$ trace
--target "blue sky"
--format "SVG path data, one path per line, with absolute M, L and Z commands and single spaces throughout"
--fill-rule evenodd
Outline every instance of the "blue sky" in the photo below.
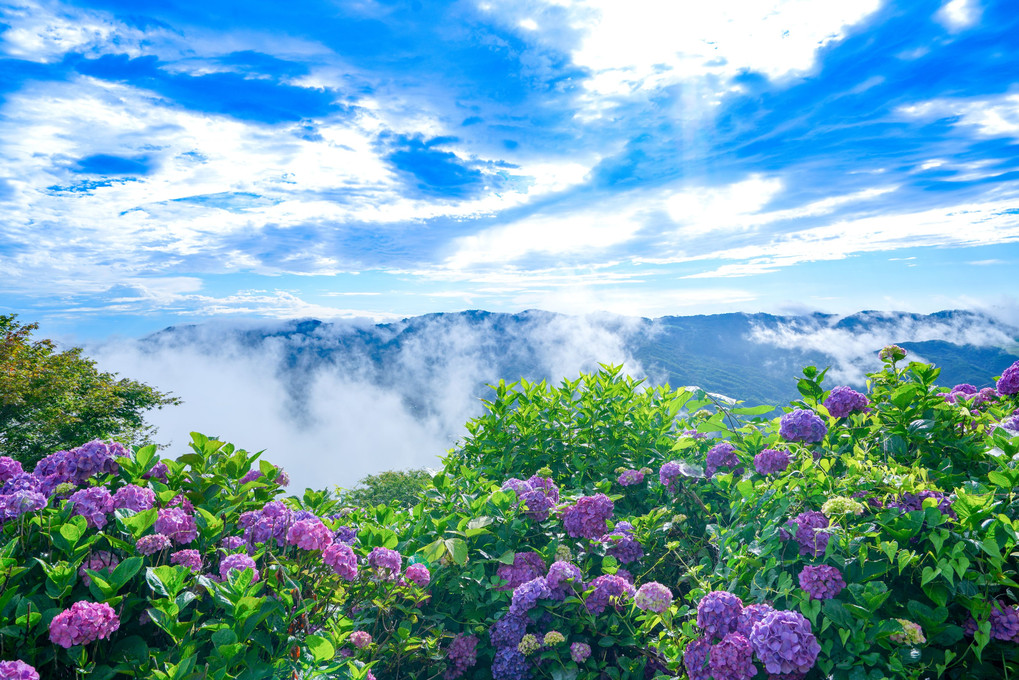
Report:
M 0 313 L 15 312 L 58 334 L 90 339 L 219 317 L 396 317 L 460 309 L 594 311 L 650 316 L 735 311 L 990 309 L 1016 318 L 1019 232 L 1019 15 L 1010 1 L 728 0 L 713 2 L 574 0 L 312 0 L 286 5 L 262 0 L 38 2 L 0 1 Z

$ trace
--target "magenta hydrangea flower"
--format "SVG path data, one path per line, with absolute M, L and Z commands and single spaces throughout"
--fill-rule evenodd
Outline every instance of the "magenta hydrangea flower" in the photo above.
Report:
M 643 611 L 650 611 L 660 614 L 667 610 L 671 605 L 673 600 L 673 596 L 669 588 L 660 583 L 652 581 L 644 584 L 637 590 L 634 600 L 637 608 Z
M 538 577 L 516 587 L 513 592 L 509 612 L 511 616 L 522 617 L 529 611 L 537 605 L 538 600 L 543 599 L 550 599 L 551 593 L 544 577 Z
M 817 557 L 824 554 L 830 538 L 830 533 L 820 530 L 830 526 L 830 521 L 823 513 L 816 511 L 807 511 L 800 514 L 785 524 L 789 530 L 794 532 L 795 537 L 799 545 L 799 554 L 804 556 Z
M 445 680 L 455 680 L 460 677 L 469 669 L 476 665 L 477 658 L 476 649 L 479 641 L 476 636 L 470 635 L 458 634 L 452 640 L 446 654 L 447 661 L 453 665 L 443 673 Z
M 143 555 L 150 555 L 169 548 L 171 544 L 170 538 L 163 534 L 158 533 L 150 535 L 144 536 L 138 539 L 136 543 L 136 547 L 139 553 Z
M 80 601 L 56 615 L 49 626 L 50 639 L 53 643 L 64 648 L 87 644 L 100 639 L 106 639 L 120 627 L 120 619 L 109 604 Z
M 800 587 L 808 593 L 813 600 L 825 600 L 834 598 L 845 588 L 846 584 L 839 570 L 834 567 L 826 565 L 813 566 L 808 564 L 800 571 L 799 578 Z
M 997 392 L 1002 395 L 1010 395 L 1019 394 L 1019 361 L 1015 361 L 1012 365 L 1005 369 L 996 384 Z
M 748 639 L 737 632 L 733 632 L 726 635 L 721 642 L 715 644 L 711 647 L 709 659 L 709 668 L 714 678 L 719 679 L 724 678 L 728 680 L 748 680 L 758 672 L 753 663 L 753 650 Z
M 684 666 L 690 680 L 711 680 L 711 674 L 708 664 L 708 658 L 712 646 L 710 641 L 704 637 L 698 637 L 687 644 L 683 656 Z
M 676 481 L 682 474 L 682 464 L 678 461 L 669 461 L 662 465 L 659 471 L 659 480 L 665 486 L 667 491 L 674 494 L 676 490 Z
M 599 493 L 592 496 L 586 496 L 579 498 L 575 504 L 567 507 L 563 513 L 563 523 L 568 535 L 575 538 L 580 537 L 592 539 L 596 539 L 600 537 L 606 532 L 608 519 L 613 515 L 614 505 L 611 499 L 604 494 Z
M 96 572 L 101 572 L 112 573 L 121 560 L 108 551 L 94 551 L 82 564 L 79 568 L 78 573 L 86 587 L 91 586 L 92 580 L 85 570 L 90 570 Z
M 231 572 L 236 571 L 242 571 L 245 569 L 252 569 L 253 575 L 251 583 L 259 582 L 260 576 L 259 571 L 255 566 L 254 560 L 246 554 L 242 553 L 236 553 L 225 556 L 221 561 L 219 570 L 221 579 L 227 580 Z
M 709 640 L 723 638 L 728 634 L 736 630 L 738 619 L 743 610 L 743 604 L 739 597 L 725 591 L 711 591 L 704 596 L 698 605 L 697 614 L 697 624 L 706 634 Z
M 990 633 L 992 638 L 1005 641 L 1012 640 L 1019 634 L 1019 609 L 1014 605 L 1006 605 L 996 600 L 993 605 L 990 615 L 991 628 Z
M 643 483 L 644 479 L 644 474 L 641 470 L 629 469 L 620 474 L 617 479 L 617 483 L 623 486 L 630 486 Z
M 735 446 L 728 442 L 721 442 L 710 449 L 707 454 L 706 459 L 705 473 L 708 478 L 712 478 L 720 467 L 725 467 L 734 468 L 734 473 L 738 475 L 743 470 L 739 466 L 739 460 L 736 454 Z
M 806 673 L 812 668 L 820 651 L 820 646 L 812 632 L 810 622 L 798 612 L 788 611 L 775 611 L 768 614 L 753 627 L 749 640 L 754 651 L 769 673 L 777 674 Z
M 737 618 L 736 632 L 749 639 L 749 637 L 754 625 L 760 621 L 769 613 L 776 611 L 773 607 L 767 604 L 753 604 L 744 606 L 742 613 Z
M 794 442 L 815 443 L 821 441 L 827 433 L 827 427 L 822 419 L 811 411 L 802 409 L 795 409 L 782 415 L 780 419 L 780 429 L 779 434 L 785 441 Z
M 20 660 L 14 660 L 12 661 L 0 661 L 0 680 L 40 680 L 40 676 L 34 667 Z
M 333 534 L 318 517 L 296 521 L 289 529 L 287 535 L 287 542 L 304 550 L 323 550 L 333 543 Z
M 156 499 L 154 491 L 150 489 L 131 484 L 128 484 L 117 490 L 113 497 L 113 509 L 124 508 L 139 512 L 150 509 L 154 507 Z
M 523 583 L 537 577 L 545 575 L 547 567 L 541 556 L 534 552 L 520 552 L 514 554 L 514 562 L 510 565 L 502 564 L 497 570 L 496 575 L 499 579 L 506 580 L 506 584 L 495 589 L 501 591 L 512 590 Z
M 160 509 L 154 527 L 156 533 L 164 534 L 178 544 L 189 544 L 197 538 L 198 530 L 194 519 L 185 509 L 177 507 Z
M 172 564 L 184 566 L 188 568 L 195 573 L 201 572 L 203 565 L 201 556 L 198 550 L 192 549 L 184 549 L 171 554 L 170 559 Z
M 582 642 L 576 642 L 570 645 L 570 652 L 572 660 L 579 664 L 583 664 L 591 655 L 591 646 Z
M 25 474 L 20 462 L 8 456 L 0 456 L 0 482 L 5 483 L 18 475 Z M 14 662 L 0 662 L 1 663 L 16 663 Z
M 754 463 L 755 469 L 759 474 L 764 475 L 776 474 L 785 471 L 788 467 L 790 460 L 789 454 L 785 451 L 773 449 L 765 449 L 754 457 Z
M 358 649 L 363 649 L 369 646 L 372 641 L 372 636 L 366 631 L 357 630 L 352 632 L 350 636 L 351 643 Z
M 358 574 L 357 561 L 357 557 L 349 545 L 342 543 L 333 543 L 324 550 L 322 556 L 323 562 L 332 568 L 335 573 L 345 580 L 352 581 L 356 579 Z
M 85 516 L 88 526 L 95 528 L 103 528 L 107 522 L 107 514 L 113 511 L 113 501 L 108 489 L 104 487 L 91 487 L 77 491 L 67 500 L 74 508 L 73 515 Z
M 597 615 L 602 613 L 610 604 L 619 609 L 635 596 L 635 589 L 627 580 L 617 575 L 603 575 L 594 579 L 590 584 L 585 603 L 586 608 L 593 614 Z
M 855 412 L 866 412 L 869 408 L 869 402 L 867 396 L 847 386 L 838 386 L 832 389 L 827 399 L 823 403 L 831 416 L 835 418 L 843 418 Z
M 419 563 L 415 563 L 408 566 L 404 573 L 404 577 L 409 581 L 423 588 L 429 584 L 431 575 L 426 565 Z
M 375 547 L 368 556 L 367 561 L 368 565 L 377 571 L 385 578 L 389 580 L 393 580 L 400 574 L 402 567 L 402 556 L 398 551 L 381 547 Z
M 550 592 L 550 599 L 561 601 L 567 597 L 585 589 L 581 571 L 579 567 L 567 561 L 560 560 L 553 563 L 549 569 L 545 579 Z

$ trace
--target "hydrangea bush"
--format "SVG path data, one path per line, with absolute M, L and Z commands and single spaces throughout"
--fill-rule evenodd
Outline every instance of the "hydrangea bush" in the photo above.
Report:
M 724 402 L 699 390 L 644 387 L 611 366 L 560 385 L 502 382 L 414 507 L 345 507 L 325 491 L 285 497 L 286 473 L 253 455 L 195 433 L 189 453 L 161 460 L 153 450 L 97 442 L 41 460 L 32 472 L 0 456 L 0 512 L 4 534 L 0 588 L 0 669 L 11 677 L 192 679 L 341 678 L 622 680 L 679 677 L 716 680 L 826 678 L 1000 678 L 1019 671 L 1019 497 L 1019 433 L 1011 427 L 1019 409 L 1019 361 L 982 385 L 938 387 L 938 368 L 911 361 L 900 347 L 883 349 L 866 391 L 824 384 L 825 372 L 808 366 L 797 383 L 802 398 L 782 410 Z

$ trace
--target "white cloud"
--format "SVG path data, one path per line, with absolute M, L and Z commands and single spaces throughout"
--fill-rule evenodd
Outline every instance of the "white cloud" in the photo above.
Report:
M 1019 137 L 1019 94 L 1012 93 L 987 97 L 940 99 L 935 99 L 902 107 L 897 112 L 906 118 L 932 120 L 951 119 L 954 125 L 974 128 L 977 134 L 987 137 Z
M 972 27 L 979 21 L 982 11 L 977 0 L 948 0 L 938 11 L 935 15 L 936 19 L 951 30 L 957 31 Z

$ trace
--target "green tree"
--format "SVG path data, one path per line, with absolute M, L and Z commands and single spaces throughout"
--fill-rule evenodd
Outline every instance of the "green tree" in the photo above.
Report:
M 394 505 L 405 508 L 412 507 L 422 500 L 424 490 L 431 482 L 433 475 L 424 468 L 402 471 L 386 471 L 373 475 L 369 475 L 358 482 L 358 486 L 349 490 L 338 490 L 342 504 L 365 508 L 371 508 L 381 505 Z
M 39 325 L 18 323 L 16 315 L 0 315 L 0 453 L 19 460 L 29 469 L 41 458 L 57 450 L 78 446 L 94 439 L 118 439 L 125 443 L 140 443 L 150 436 L 154 428 L 145 422 L 143 415 L 148 410 L 179 403 L 179 399 L 141 383 L 97 370 L 95 362 L 83 356 L 81 347 L 61 351 L 48 339 L 35 340 L 31 337 Z

